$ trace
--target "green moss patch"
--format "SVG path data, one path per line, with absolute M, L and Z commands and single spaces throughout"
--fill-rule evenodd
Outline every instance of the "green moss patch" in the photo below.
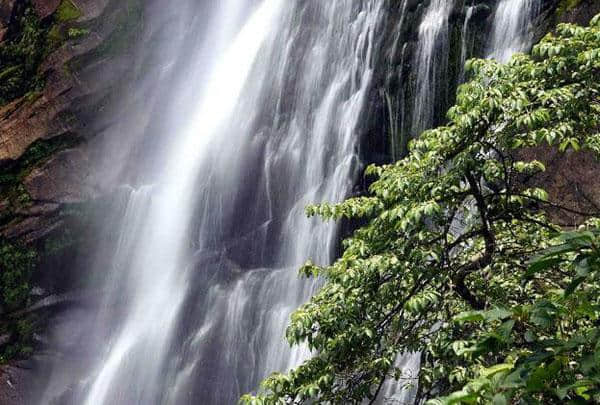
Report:
M 29 173 L 31 169 L 38 166 L 46 161 L 57 152 L 78 145 L 80 140 L 72 134 L 67 134 L 65 135 L 56 137 L 49 139 L 40 139 L 31 144 L 18 161 L 17 166 L 18 174 L 21 179 Z
M 30 314 L 18 320 L 6 320 L 0 324 L 0 335 L 9 336 L 8 343 L 0 347 L 0 365 L 5 364 L 12 360 L 27 358 L 33 353 L 33 336 L 37 328 L 39 319 L 34 315 Z
M 69 39 L 79 39 L 85 37 L 91 32 L 87 29 L 81 28 L 69 28 L 67 32 L 67 35 Z
M 33 272 L 37 263 L 37 253 L 31 249 L 21 247 L 6 241 L 0 241 L 0 304 L 4 312 L 9 312 L 21 309 L 28 305 L 31 287 L 30 282 Z
M 82 16 L 82 12 L 77 7 L 71 0 L 63 0 L 60 4 L 58 8 L 55 13 L 55 17 L 58 22 L 62 23 L 76 20 Z
M 581 4 L 582 0 L 561 0 L 561 1 L 557 9 L 557 15 L 559 16 L 568 11 L 572 10 Z
M 81 17 L 82 13 L 71 0 L 63 0 L 51 18 L 40 20 L 35 11 L 30 1 L 26 1 L 20 15 L 15 16 L 12 21 L 10 34 L 0 45 L 0 105 L 4 104 L 27 95 L 40 93 L 45 85 L 45 78 L 40 69 L 42 63 L 50 53 L 60 47 L 66 40 L 83 38 L 89 31 L 83 28 L 72 27 L 70 23 Z
M 10 314 L 24 309 L 30 304 L 31 294 L 31 279 L 38 262 L 38 256 L 33 249 L 24 247 L 5 240 L 0 240 L 0 315 L 0 334 L 7 337 L 6 343 L 0 347 L 0 365 L 16 358 L 23 358 L 29 356 L 33 350 L 33 335 L 35 331 L 36 319 L 32 314 L 19 317 L 14 317 Z

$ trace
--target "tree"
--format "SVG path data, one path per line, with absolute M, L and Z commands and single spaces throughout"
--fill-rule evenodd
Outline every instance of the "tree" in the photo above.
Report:
M 523 304 L 514 304 L 508 309 L 498 309 L 466 312 L 455 317 L 453 321 L 466 327 L 473 323 L 482 323 L 486 331 L 469 346 L 458 343 L 456 353 L 471 361 L 479 362 L 489 352 L 496 349 L 489 344 L 496 341 L 501 342 L 503 358 L 490 367 L 484 362 L 477 371 L 477 377 L 473 378 L 460 390 L 442 398 L 427 401 L 432 405 L 467 403 L 491 403 L 495 404 L 522 403 L 579 403 L 600 402 L 600 304 L 599 300 L 600 246 L 600 230 L 565 233 L 559 237 L 559 243 L 534 260 L 523 278 L 524 282 L 546 280 L 540 273 L 552 271 L 565 274 L 561 285 L 549 287 L 544 295 Z
M 308 263 L 301 270 L 302 275 L 324 277 L 325 283 L 319 293 L 293 314 L 286 338 L 292 344 L 307 343 L 314 356 L 287 374 L 277 373 L 266 379 L 258 396 L 245 395 L 241 401 L 247 404 L 352 403 L 377 400 L 385 380 L 395 379 L 417 387 L 417 397 L 443 403 L 509 402 L 515 400 L 549 403 L 598 397 L 599 380 L 596 375 L 600 357 L 589 357 L 598 336 L 597 232 L 599 212 L 576 212 L 592 232 L 563 236 L 545 213 L 547 209 L 575 211 L 551 200 L 543 189 L 524 187 L 523 179 L 545 170 L 542 162 L 519 160 L 519 149 L 547 144 L 563 151 L 584 149 L 599 154 L 600 146 L 600 15 L 587 28 L 562 24 L 535 47 L 531 55 L 517 55 L 506 65 L 478 59 L 467 62 L 472 79 L 458 90 L 457 104 L 448 112 L 448 125 L 427 131 L 411 144 L 409 156 L 393 165 L 368 167 L 367 174 L 377 176 L 368 196 L 349 199 L 338 205 L 323 204 L 306 208 L 309 216 L 318 215 L 326 219 L 359 218 L 368 222 L 343 243 L 344 253 L 332 266 L 321 267 Z M 399 356 L 420 352 L 421 368 L 414 378 L 396 365 Z M 541 256 L 532 266 L 531 259 Z

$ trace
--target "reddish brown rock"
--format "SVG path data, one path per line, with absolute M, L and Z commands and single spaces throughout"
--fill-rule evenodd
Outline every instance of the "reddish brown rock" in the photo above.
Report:
M 60 205 L 56 203 L 43 203 L 35 205 L 25 208 L 16 209 L 15 213 L 18 215 L 27 216 L 31 216 L 48 215 L 53 213 L 59 210 Z
M 5 404 L 25 404 L 24 400 L 25 396 L 23 392 L 23 387 L 17 382 L 24 380 L 28 373 L 25 370 L 10 366 L 7 366 L 0 369 L 0 403 Z
M 56 116 L 68 105 L 69 101 L 66 97 L 50 98 L 45 91 L 36 101 L 30 101 L 25 98 L 20 99 L 0 108 L 0 161 L 15 160 L 19 158 L 32 143 L 39 139 L 55 136 L 65 132 L 68 127 L 56 128 Z
M 13 240 L 18 240 L 26 244 L 30 244 L 37 241 L 42 240 L 63 225 L 63 221 L 59 216 L 53 215 L 54 211 L 42 213 L 35 216 L 31 216 L 16 220 L 8 224 L 0 229 L 0 236 Z
M 10 224 L 4 228 L 2 232 L 2 236 L 11 239 L 15 239 L 20 238 L 33 231 L 40 229 L 44 224 L 43 218 L 39 217 L 31 217 L 20 221 L 16 221 Z
M 573 23 L 583 25 L 587 25 L 592 18 L 597 14 L 600 13 L 600 2 L 597 0 L 581 0 L 579 4 L 575 7 L 567 10 L 560 16 L 560 22 Z
M 44 18 L 54 13 L 60 4 L 62 0 L 32 0 L 34 8 L 35 8 L 36 12 L 40 18 Z
M 8 30 L 8 27 L 10 23 L 13 12 L 14 5 L 16 0 L 0 0 L 0 42 L 2 41 L 5 35 Z
M 569 151 L 562 153 L 555 148 L 544 147 L 523 150 L 519 154 L 521 158 L 527 161 L 535 159 L 541 161 L 546 167 L 546 171 L 535 176 L 525 184 L 530 187 L 541 187 L 547 191 L 551 202 L 574 211 L 569 213 L 563 210 L 549 209 L 549 213 L 554 221 L 566 227 L 572 227 L 582 223 L 583 217 L 575 213 L 575 212 L 596 213 L 600 212 L 600 171 L 600 161 L 590 152 L 580 152 Z

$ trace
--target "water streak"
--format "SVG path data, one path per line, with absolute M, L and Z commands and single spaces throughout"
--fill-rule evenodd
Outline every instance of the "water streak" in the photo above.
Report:
M 458 81 L 459 85 L 465 81 L 465 63 L 468 58 L 472 53 L 472 45 L 473 39 L 471 33 L 469 29 L 475 7 L 476 6 L 468 6 L 466 12 L 465 19 L 463 25 L 461 33 L 461 56 L 459 70 L 460 68 L 460 73 Z
M 414 65 L 416 72 L 416 83 L 412 122 L 412 136 L 418 136 L 424 130 L 434 126 L 436 106 L 445 101 L 440 89 L 445 85 L 448 62 L 449 44 L 449 31 L 448 18 L 453 5 L 453 1 L 441 0 L 432 0 L 425 13 L 418 30 L 418 42 Z
M 106 356 L 102 361 L 84 403 L 90 405 L 109 403 L 151 403 L 161 396 L 163 378 L 161 367 L 165 359 L 186 289 L 187 278 L 182 269 L 181 257 L 185 250 L 193 208 L 195 181 L 203 155 L 230 113 L 245 84 L 259 50 L 268 33 L 269 27 L 280 11 L 282 0 L 265 0 L 255 12 L 216 65 L 206 90 L 194 113 L 194 119 L 182 134 L 170 155 L 170 159 L 156 190 L 153 194 L 139 241 L 132 249 L 133 257 L 127 269 L 129 290 L 127 312 L 121 328 L 109 345 Z M 222 15 L 227 17 L 231 14 L 231 1 L 224 3 Z
M 506 62 L 514 53 L 527 51 L 532 44 L 533 38 L 532 22 L 534 17 L 538 15 L 540 7 L 540 0 L 501 0 L 496 9 L 494 16 L 494 20 L 489 48 L 488 49 L 488 57 L 493 58 L 501 62 Z

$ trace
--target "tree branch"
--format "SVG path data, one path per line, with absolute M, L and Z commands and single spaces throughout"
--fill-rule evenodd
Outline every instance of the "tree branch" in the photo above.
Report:
M 468 182 L 473 196 L 474 196 L 479 214 L 481 218 L 482 227 L 480 231 L 485 243 L 485 250 L 481 256 L 459 269 L 453 278 L 455 292 L 456 291 L 472 308 L 480 310 L 485 308 L 486 304 L 473 294 L 466 285 L 466 279 L 468 275 L 476 271 L 484 268 L 491 264 L 496 244 L 495 237 L 490 228 L 487 215 L 487 208 L 477 180 L 472 173 L 468 172 L 465 175 Z

